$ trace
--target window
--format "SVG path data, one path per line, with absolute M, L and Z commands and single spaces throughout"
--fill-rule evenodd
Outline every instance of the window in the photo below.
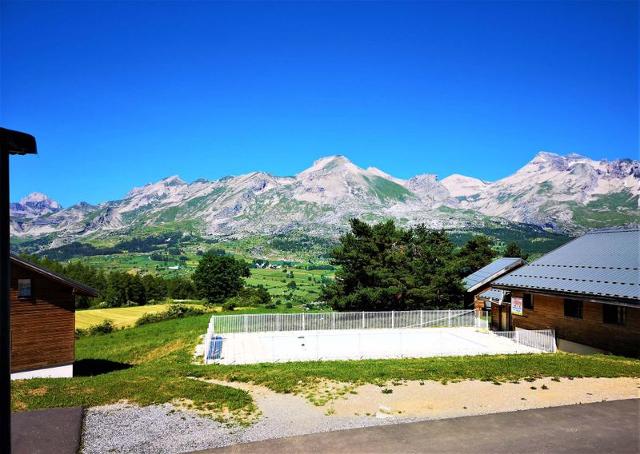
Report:
M 32 296 L 32 290 L 31 279 L 18 279 L 18 297 L 21 298 L 31 298 Z
M 583 305 L 582 301 L 569 299 L 564 299 L 564 316 L 569 317 L 581 319 L 583 318 Z
M 603 323 L 619 325 L 624 325 L 625 321 L 625 307 L 604 304 L 602 305 L 603 313 Z
M 523 296 L 523 307 L 527 309 L 533 310 L 534 308 L 533 295 L 528 293 L 524 293 Z

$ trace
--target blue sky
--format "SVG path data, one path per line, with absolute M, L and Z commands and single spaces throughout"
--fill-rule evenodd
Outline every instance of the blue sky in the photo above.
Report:
M 563 154 L 575 152 L 595 158 L 638 157 L 638 4 L 634 2 L 357 2 L 222 3 L 216 2 L 1 2 L 0 124 L 37 135 L 40 153 L 37 157 L 14 157 L 12 163 L 12 201 L 32 191 L 43 191 L 67 206 L 83 199 L 93 203 L 121 197 L 132 187 L 178 173 L 187 181 L 262 170 L 281 176 L 297 173 L 323 155 L 344 154 L 361 166 L 373 165 L 401 178 L 427 172 L 445 176 L 455 172 L 492 180 L 514 172 L 541 149 Z

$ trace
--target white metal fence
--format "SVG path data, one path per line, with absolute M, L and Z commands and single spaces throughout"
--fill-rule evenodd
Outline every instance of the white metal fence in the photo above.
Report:
M 295 331 L 315 331 L 424 328 L 465 327 L 488 329 L 487 319 L 478 316 L 474 310 L 419 310 L 415 311 L 357 312 L 337 312 L 274 314 L 212 315 L 204 341 L 204 354 L 205 362 L 215 356 L 216 351 L 219 347 L 216 341 L 219 334 L 240 333 L 257 333 Z
M 554 353 L 557 351 L 555 333 L 554 329 L 536 330 L 517 329 L 516 331 L 497 331 L 493 332 L 494 335 L 511 340 L 513 342 L 518 345 L 530 347 L 543 352 Z

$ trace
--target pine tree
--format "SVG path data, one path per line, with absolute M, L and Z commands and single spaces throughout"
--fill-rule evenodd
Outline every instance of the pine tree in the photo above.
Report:
M 521 258 L 525 260 L 528 258 L 528 254 L 526 254 L 515 242 L 511 242 L 506 246 L 504 254 L 505 257 Z

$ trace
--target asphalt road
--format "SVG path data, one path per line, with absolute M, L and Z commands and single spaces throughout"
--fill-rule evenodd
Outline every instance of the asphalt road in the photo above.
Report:
M 640 453 L 640 399 L 627 400 L 566 406 L 424 422 L 392 425 L 322 433 L 243 444 L 205 451 L 209 453 L 314 453 L 444 453 L 597 453 L 601 454 Z
M 11 417 L 12 430 L 11 432 L 12 454 L 76 454 L 80 447 L 83 413 L 82 407 L 73 407 L 71 408 L 58 408 L 17 413 L 13 413 Z

